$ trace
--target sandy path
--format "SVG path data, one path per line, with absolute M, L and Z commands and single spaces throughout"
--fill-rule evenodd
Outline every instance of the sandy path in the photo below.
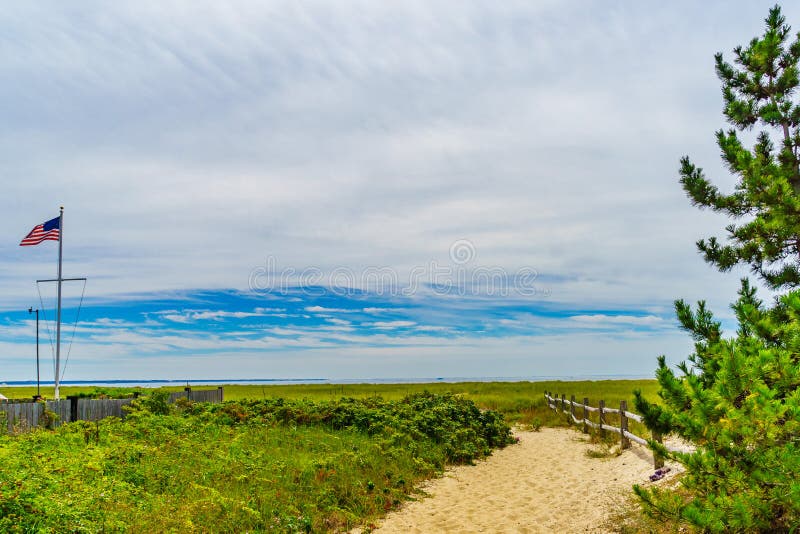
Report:
M 574 430 L 545 428 L 538 432 L 516 432 L 520 443 L 495 452 L 490 458 L 474 466 L 460 466 L 447 471 L 442 478 L 430 481 L 422 488 L 431 496 L 409 503 L 378 523 L 377 533 L 419 533 L 518 532 L 523 533 L 546 532 L 606 532 L 608 511 L 628 494 L 633 483 L 650 484 L 648 476 L 653 473 L 652 458 L 648 450 L 635 445 L 618 457 L 602 458 L 588 458 L 586 451 L 595 447 L 588 443 L 583 435 Z M 605 509 L 598 507 L 599 501 L 608 504 Z

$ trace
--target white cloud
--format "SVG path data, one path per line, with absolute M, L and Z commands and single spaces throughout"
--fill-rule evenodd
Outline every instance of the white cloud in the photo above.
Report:
M 452 330 L 450 327 L 443 326 L 429 325 L 420 325 L 416 326 L 416 331 L 427 332 L 444 332 Z
M 640 316 L 626 315 L 611 315 L 599 314 L 585 315 L 573 315 L 569 319 L 576 322 L 600 325 L 607 325 L 612 324 L 617 325 L 621 324 L 626 325 L 653 326 L 664 324 L 665 322 L 663 318 L 653 315 Z
M 438 2 L 234 3 L 143 0 L 135 3 L 104 3 L 78 13 L 64 5 L 17 2 L 0 12 L 0 98 L 5 105 L 0 137 L 5 197 L 11 199 L 0 213 L 0 311 L 26 309 L 37 296 L 31 280 L 55 274 L 55 243 L 19 248 L 19 239 L 65 204 L 65 275 L 88 277 L 87 296 L 135 306 L 139 292 L 232 288 L 244 290 L 270 256 L 296 280 L 317 281 L 390 266 L 404 282 L 421 266 L 454 267 L 448 252 L 455 239 L 469 238 L 477 254 L 466 267 L 535 268 L 542 293 L 528 299 L 513 295 L 508 300 L 578 309 L 668 309 L 673 298 L 706 299 L 715 310 L 726 311 L 742 272 L 719 274 L 704 264 L 692 245 L 698 237 L 724 234 L 725 219 L 693 209 L 677 183 L 678 158 L 688 153 L 726 190 L 732 181 L 719 160 L 712 132 L 724 125 L 712 58 L 757 34 L 772 2 L 724 3 L 632 3 L 610 7 L 606 2 Z M 291 318 L 285 309 L 264 307 L 246 311 L 205 310 L 203 303 L 187 302 L 185 308 L 151 314 L 147 326 L 255 317 Z M 658 316 L 595 315 L 573 316 L 576 327 L 665 325 Z M 309 305 L 307 314 L 396 313 L 381 301 L 351 309 Z M 510 330 L 548 323 L 516 316 L 497 322 Z M 800 30 L 800 4 L 783 7 L 789 22 Z M 381 321 L 374 328 L 399 329 L 401 321 Z M 408 306 L 424 301 L 427 288 L 420 287 Z M 173 343 L 162 338 L 149 345 L 154 352 Z M 420 331 L 436 317 L 423 317 L 414 326 Z M 453 310 L 470 297 L 452 296 Z
M 185 310 L 181 311 L 173 310 L 154 312 L 154 314 L 159 316 L 166 320 L 185 324 L 205 320 L 213 320 L 217 321 L 232 318 L 240 319 L 252 317 L 281 316 L 285 314 L 264 313 L 268 309 L 262 308 L 257 308 L 252 312 L 239 311 L 209 310 Z
M 411 327 L 416 325 L 417 323 L 413 321 L 395 320 L 397 321 L 380 321 L 369 323 L 364 323 L 365 326 L 371 326 L 375 328 L 382 329 L 390 329 Z
M 304 308 L 306 312 L 317 313 L 354 313 L 358 311 L 358 310 L 338 308 L 332 308 L 320 306 L 310 306 Z

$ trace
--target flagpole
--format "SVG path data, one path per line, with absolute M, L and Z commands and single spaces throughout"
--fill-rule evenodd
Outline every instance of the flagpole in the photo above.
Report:
M 62 289 L 62 262 L 63 230 L 63 214 L 64 208 L 60 206 L 59 227 L 59 248 L 58 265 L 57 288 L 57 314 L 56 337 L 56 353 L 55 383 L 54 395 L 56 401 L 60 399 L 59 389 L 60 383 L 60 339 L 61 335 Z

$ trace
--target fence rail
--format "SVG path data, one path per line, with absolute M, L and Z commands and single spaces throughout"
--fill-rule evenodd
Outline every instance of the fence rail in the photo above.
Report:
M 642 424 L 643 420 L 641 415 L 627 410 L 627 401 L 620 401 L 620 409 L 605 407 L 605 400 L 600 400 L 595 408 L 589 404 L 589 399 L 584 397 L 583 402 L 576 402 L 574 394 L 568 401 L 565 394 L 552 396 L 550 392 L 546 391 L 544 395 L 549 407 L 555 411 L 560 411 L 569 416 L 568 421 L 583 426 L 583 431 L 588 432 L 589 426 L 602 432 L 608 431 L 620 434 L 620 444 L 622 449 L 630 447 L 631 441 L 644 446 L 649 446 L 648 440 L 629 432 L 628 421 L 632 420 Z M 663 467 L 664 459 L 658 453 L 654 452 L 654 465 L 657 469 Z M 607 424 L 606 418 L 608 414 L 617 416 L 620 421 L 618 425 Z M 652 440 L 663 445 L 663 437 L 653 431 Z M 594 422 L 589 418 L 589 413 L 598 413 L 598 421 Z M 582 410 L 582 418 L 577 417 L 575 413 L 578 408 Z M 667 450 L 674 452 L 681 450 L 667 446 Z
M 0 433 L 4 430 L 3 425 L 9 433 L 28 430 L 41 425 L 45 408 L 58 416 L 52 426 L 58 426 L 62 424 L 79 420 L 96 421 L 111 416 L 125 418 L 126 413 L 123 407 L 130 404 L 134 399 L 89 399 L 74 397 L 69 397 L 64 400 L 40 402 L 17 402 L 4 400 L 0 402 Z M 177 399 L 184 398 L 197 402 L 221 403 L 224 399 L 224 391 L 222 386 L 212 390 L 193 390 L 187 387 L 184 391 L 177 392 L 170 394 L 169 402 L 174 403 Z

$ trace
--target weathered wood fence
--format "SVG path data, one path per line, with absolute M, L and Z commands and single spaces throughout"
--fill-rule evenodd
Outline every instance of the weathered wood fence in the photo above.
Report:
M 219 403 L 223 402 L 223 387 L 219 386 L 217 389 L 205 390 L 193 390 L 189 387 L 185 387 L 184 391 L 170 393 L 169 402 L 174 402 L 178 399 L 183 398 L 196 402 L 202 402 Z
M 45 408 L 57 414 L 57 419 L 52 426 L 80 420 L 95 421 L 112 416 L 124 418 L 126 413 L 123 407 L 131 403 L 133 399 L 93 399 L 72 397 L 63 400 L 40 402 L 26 402 L 0 401 L 0 432 L 6 429 L 9 433 L 22 431 L 39 426 L 42 421 Z M 172 403 L 181 397 L 197 402 L 221 403 L 224 398 L 224 391 L 222 386 L 212 390 L 193 390 L 187 387 L 184 391 L 171 393 L 168 401 Z
M 632 441 L 645 446 L 649 446 L 648 440 L 636 435 L 629 431 L 629 420 L 633 420 L 639 423 L 643 422 L 642 415 L 627 411 L 627 401 L 621 400 L 619 409 L 606 407 L 604 400 L 600 400 L 597 407 L 589 406 L 589 398 L 584 398 L 582 403 L 576 402 L 574 394 L 567 400 L 565 394 L 552 396 L 550 392 L 545 392 L 544 396 L 550 408 L 568 415 L 567 422 L 582 425 L 583 432 L 588 432 L 590 427 L 604 432 L 608 431 L 617 433 L 620 437 L 620 445 L 622 449 L 629 448 Z M 654 451 L 654 465 L 656 469 L 664 467 L 664 458 Z M 663 444 L 663 436 L 653 431 L 651 440 Z M 610 414 L 618 420 L 618 425 L 609 424 L 607 418 Z M 591 420 L 590 413 L 598 413 L 597 422 Z M 576 410 L 580 410 L 580 418 L 576 416 Z

